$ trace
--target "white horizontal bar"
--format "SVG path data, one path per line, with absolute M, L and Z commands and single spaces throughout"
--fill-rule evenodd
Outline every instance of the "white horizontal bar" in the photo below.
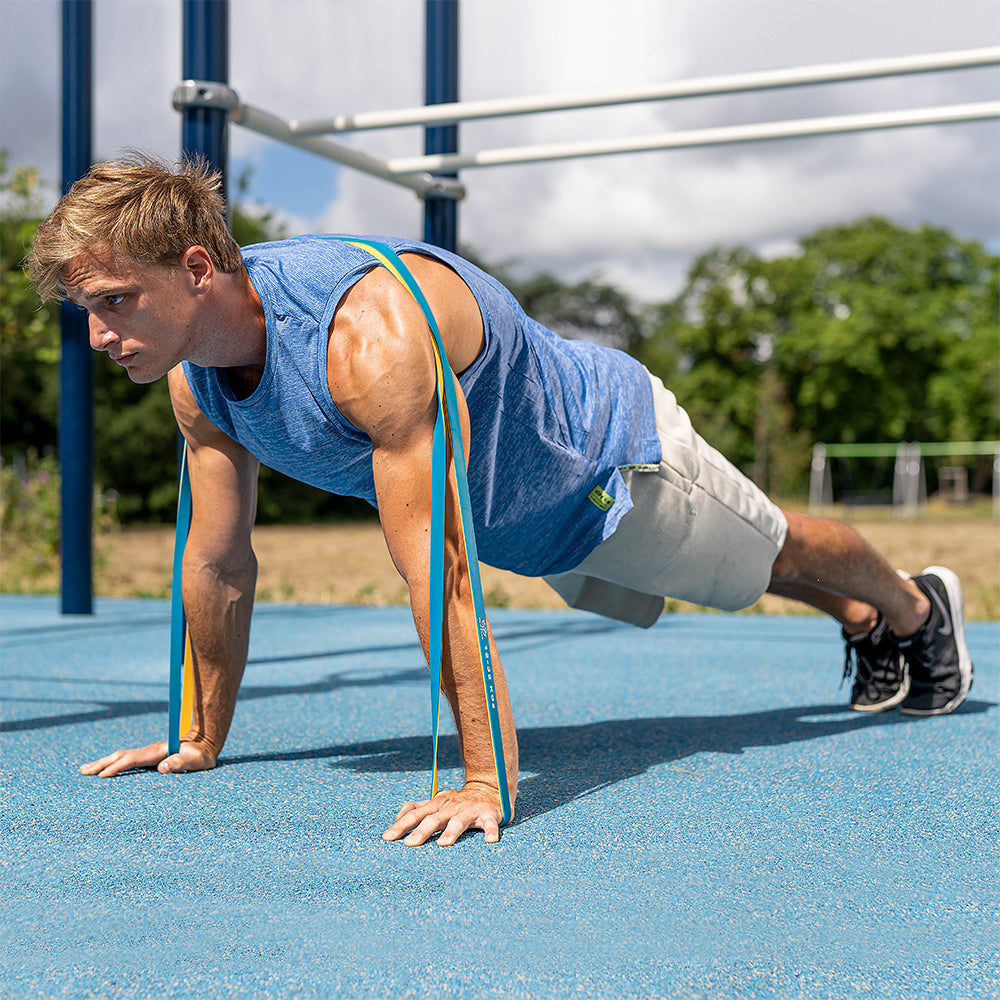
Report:
M 291 132 L 300 136 L 426 124 L 453 124 L 461 121 L 553 111 L 578 109 L 759 90 L 929 72 L 971 68 L 1000 64 L 1000 46 L 968 50 L 831 64 L 675 81 L 637 89 L 570 95 L 561 97 L 545 96 L 449 103 L 395 110 L 366 112 L 313 121 L 290 121 Z
M 304 136 L 295 134 L 285 120 L 249 105 L 241 103 L 231 114 L 231 120 L 253 131 L 371 175 L 410 189 L 422 196 L 433 196 L 459 198 L 464 197 L 464 186 L 452 179 L 412 175 L 420 171 L 408 171 L 406 175 L 402 176 L 390 170 L 385 161 L 330 138 L 317 136 Z
M 641 137 L 495 149 L 469 154 L 441 154 L 387 160 L 388 171 L 396 176 L 420 172 L 452 173 L 462 168 L 493 166 L 635 152 L 698 147 L 776 139 L 1000 118 L 1000 101 L 994 101 L 905 111 L 839 116 L 691 130 Z

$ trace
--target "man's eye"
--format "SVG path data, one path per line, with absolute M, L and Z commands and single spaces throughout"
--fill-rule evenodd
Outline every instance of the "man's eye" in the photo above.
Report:
M 125 297 L 122 293 L 117 295 L 110 295 L 106 296 L 106 301 L 108 305 L 112 306 L 116 306 L 122 303 Z

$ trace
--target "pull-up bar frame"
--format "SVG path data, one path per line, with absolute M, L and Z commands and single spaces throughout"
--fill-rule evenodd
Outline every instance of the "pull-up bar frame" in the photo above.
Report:
M 586 109 L 637 103 L 779 89 L 799 86 L 983 67 L 1000 63 L 1000 46 L 914 56 L 865 60 L 797 68 L 752 72 L 675 81 L 634 89 L 561 96 L 545 96 L 447 103 L 396 110 L 364 112 L 314 121 L 289 121 L 290 131 L 298 135 L 315 135 L 418 125 L 435 125 L 536 113 Z
M 921 125 L 951 123 L 1000 118 L 1000 100 L 906 111 L 823 117 L 671 132 L 644 137 L 504 148 L 468 154 L 450 154 L 390 159 L 384 164 L 392 177 L 401 178 L 419 171 L 457 170 L 461 168 L 484 167 L 641 152 L 735 144 L 758 141 L 889 129 Z
M 236 91 L 224 84 L 197 80 L 185 80 L 174 90 L 172 102 L 175 110 L 184 111 L 198 107 L 220 108 L 229 111 L 230 120 L 250 130 L 348 167 L 410 189 L 422 197 L 434 196 L 461 198 L 464 194 L 464 187 L 454 180 L 426 175 L 404 177 L 395 175 L 384 160 L 327 137 L 315 135 L 299 135 L 291 129 L 288 121 L 255 107 L 242 103 Z
M 977 67 L 1000 64 L 1000 47 L 679 81 L 631 91 L 460 103 L 453 83 L 428 85 L 427 107 L 339 116 L 324 122 L 287 121 L 244 104 L 228 85 L 228 0 L 183 0 L 184 83 L 174 91 L 174 106 L 184 115 L 183 146 L 189 152 L 199 152 L 227 174 L 226 132 L 230 121 L 415 191 L 425 200 L 425 239 L 430 219 L 442 208 L 450 210 L 450 225 L 439 228 L 451 236 L 428 239 L 455 250 L 455 201 L 464 195 L 464 186 L 454 177 L 435 177 L 430 171 L 450 172 L 458 168 L 653 149 L 663 149 L 922 124 L 999 117 L 997 104 L 968 105 L 922 112 L 897 112 L 895 120 L 870 115 L 865 122 L 847 118 L 700 130 L 637 140 L 586 150 L 567 146 L 541 155 L 540 147 L 472 154 L 467 164 L 446 157 L 458 154 L 454 146 L 427 144 L 424 158 L 382 160 L 330 138 L 327 133 L 415 125 L 428 126 L 427 133 L 459 121 L 731 93 Z M 79 474 L 64 466 L 64 481 L 72 485 L 62 502 L 63 568 L 63 613 L 90 613 L 92 596 L 90 523 L 69 515 L 74 510 L 90 510 L 93 469 L 79 462 Z M 92 85 L 89 71 L 80 73 L 72 52 L 90 53 L 92 28 L 88 19 L 63 48 L 63 92 L 78 95 L 78 105 L 64 107 L 64 156 L 76 155 L 72 130 L 89 122 Z M 426 58 L 428 73 L 457 76 L 457 0 L 425 0 L 427 15 Z M 92 419 L 92 403 L 85 394 L 65 392 L 61 424 L 83 427 Z M 83 387 L 87 382 L 86 358 L 65 365 L 64 382 Z M 90 0 L 62 0 L 63 12 L 89 11 Z M 64 181 L 87 169 L 83 156 L 80 163 Z
M 715 77 L 668 83 L 644 89 L 562 97 L 535 97 L 501 101 L 455 102 L 387 112 L 369 112 L 310 123 L 283 119 L 241 101 L 237 93 L 225 85 L 187 79 L 174 91 L 173 102 L 178 111 L 204 105 L 225 108 L 236 124 L 412 190 L 424 198 L 462 198 L 465 188 L 455 179 L 441 176 L 461 169 L 660 150 L 688 148 L 1000 118 L 1000 100 L 928 108 L 783 121 L 662 133 L 650 136 L 507 148 L 464 154 L 453 152 L 383 160 L 323 134 L 328 132 L 449 123 L 484 118 L 771 89 L 1000 65 L 1000 46 L 972 50 Z

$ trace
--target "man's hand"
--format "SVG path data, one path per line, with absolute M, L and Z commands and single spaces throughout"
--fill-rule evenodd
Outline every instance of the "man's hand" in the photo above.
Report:
M 486 785 L 468 784 L 461 791 L 447 790 L 440 792 L 431 800 L 404 803 L 397 815 L 396 821 L 383 835 L 383 840 L 394 841 L 408 834 L 403 842 L 409 846 L 423 845 L 433 834 L 440 833 L 437 843 L 441 846 L 453 845 L 469 828 L 484 830 L 486 843 L 496 843 L 499 839 L 499 825 L 503 817 L 497 789 Z
M 166 742 L 154 743 L 142 748 L 117 751 L 101 759 L 82 765 L 80 769 L 81 774 L 111 777 L 130 770 L 155 768 L 161 773 L 179 773 L 211 769 L 215 767 L 217 755 L 210 747 L 200 743 L 189 741 L 182 741 L 179 752 L 173 755 L 168 755 Z

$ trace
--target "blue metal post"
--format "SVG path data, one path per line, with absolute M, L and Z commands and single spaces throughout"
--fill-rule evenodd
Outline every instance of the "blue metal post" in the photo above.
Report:
M 229 84 L 229 0 L 183 0 L 183 36 L 182 71 L 184 79 L 194 79 Z M 227 192 L 228 172 L 228 111 L 216 108 L 186 108 L 182 114 L 182 150 L 188 154 L 199 154 L 223 174 L 223 194 Z
M 60 389 L 58 444 L 61 474 L 61 610 L 63 614 L 93 614 L 92 553 L 93 461 L 93 356 L 89 344 L 88 315 L 65 301 L 60 311 L 61 331 Z M 62 150 L 62 188 L 64 192 L 92 166 L 92 0 L 62 0 L 62 101 L 61 110 Z
M 229 84 L 229 0 L 184 0 L 182 20 L 182 78 Z M 200 155 L 222 174 L 222 195 L 228 198 L 228 113 L 225 109 L 189 107 L 182 111 L 181 149 L 185 155 Z M 178 433 L 178 466 L 183 448 L 183 439 Z
M 458 99 L 459 0 L 425 0 L 425 104 L 450 103 Z M 452 251 L 457 251 L 457 229 L 458 209 L 457 200 L 450 198 L 429 196 L 425 199 L 424 222 L 424 241 Z M 458 152 L 458 125 L 425 127 L 425 155 Z M 456 173 L 443 176 L 456 177 Z

